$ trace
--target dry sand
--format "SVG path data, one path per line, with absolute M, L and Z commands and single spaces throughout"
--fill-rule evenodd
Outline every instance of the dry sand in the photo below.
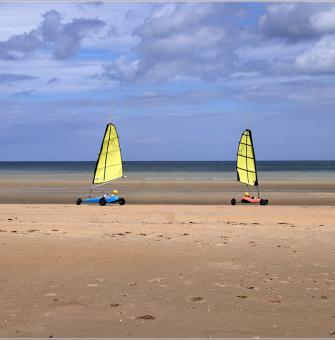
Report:
M 236 206 L 128 205 L 124 206 L 24 205 L 4 205 L 0 206 L 0 271 L 0 337 L 262 337 L 333 337 L 335 333 L 335 207 L 277 206 Z

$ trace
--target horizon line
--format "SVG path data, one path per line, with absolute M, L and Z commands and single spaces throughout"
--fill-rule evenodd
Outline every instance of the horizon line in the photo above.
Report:
M 123 164 L 125 162 L 236 162 L 236 159 L 232 160 L 123 160 Z M 334 162 L 335 160 L 335 159 L 286 159 L 268 160 L 258 159 L 257 162 Z M 55 162 L 53 163 L 60 162 L 71 162 L 73 163 L 78 162 L 76 163 L 85 162 L 96 162 L 96 160 L 73 160 L 75 161 L 67 160 L 0 160 L 0 163 L 21 162 Z

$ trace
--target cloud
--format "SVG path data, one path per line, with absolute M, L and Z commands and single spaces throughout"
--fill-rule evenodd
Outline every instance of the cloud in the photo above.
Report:
M 335 6 L 332 7 L 334 8 L 326 8 L 325 10 L 321 10 L 321 11 L 314 14 L 312 16 L 310 21 L 312 26 L 315 30 L 316 31 L 322 34 L 326 34 L 333 33 L 335 32 Z
M 7 60 L 20 59 L 27 56 L 41 46 L 42 42 L 38 30 L 33 30 L 28 33 L 24 33 L 19 35 L 15 35 L 10 38 L 4 42 L 0 42 L 0 58 Z
M 47 84 L 59 83 L 57 82 L 59 82 L 59 78 L 56 77 L 52 77 L 52 78 L 48 80 Z
M 285 3 L 283 4 L 277 4 L 269 5 L 265 14 L 260 17 L 259 22 L 259 31 L 265 36 L 269 38 L 276 38 L 283 39 L 288 42 L 293 43 L 302 40 L 319 38 L 321 34 L 335 32 L 335 25 L 334 21 L 335 17 L 335 5 L 324 3 L 320 4 L 314 3 Z
M 43 20 L 38 28 L 25 33 L 13 36 L 4 42 L 0 42 L 0 58 L 5 60 L 14 59 L 20 59 L 28 56 L 40 48 L 48 46 L 53 46 L 53 54 L 56 59 L 66 59 L 74 55 L 80 48 L 81 41 L 92 33 L 95 33 L 106 24 L 102 20 L 95 19 L 77 18 L 66 24 L 63 24 L 61 15 L 58 11 L 50 10 L 43 15 Z
M 4 73 L 2 74 L 0 74 L 0 84 L 7 84 L 20 81 L 26 81 L 36 79 L 36 77 L 27 75 L 20 74 L 16 74 Z
M 133 51 L 136 56 L 130 59 L 123 56 L 105 68 L 104 77 L 126 83 L 142 80 L 155 81 L 172 80 L 184 77 L 203 79 L 209 81 L 214 81 L 221 78 L 232 70 L 237 58 L 233 47 L 239 38 L 235 28 L 227 24 L 229 13 L 228 7 L 224 4 L 193 4 L 189 3 L 183 4 L 182 3 L 156 6 L 150 15 L 141 26 L 134 30 L 134 34 L 140 41 Z
M 295 66 L 297 70 L 304 73 L 317 74 L 335 74 L 335 35 L 329 35 L 325 36 L 317 42 L 310 48 L 304 51 L 296 57 L 295 62 Z
M 20 96 L 26 97 L 31 95 L 34 91 L 33 90 L 29 90 L 27 91 L 23 91 L 15 92 L 14 91 L 13 96 L 15 96 L 22 97 Z
M 61 24 L 61 17 L 60 13 L 54 10 L 44 13 L 44 19 L 40 27 L 40 30 L 43 38 L 46 43 L 52 43 L 54 46 L 54 56 L 58 59 L 65 59 L 75 54 L 79 49 L 81 40 L 91 33 L 96 31 L 106 25 L 103 21 L 96 19 L 87 19 L 83 18 L 75 19 L 71 22 L 66 24 Z
M 129 61 L 128 61 L 126 57 L 122 56 L 112 63 L 113 64 L 104 65 L 103 68 L 102 78 L 106 78 L 110 80 L 113 80 L 118 81 L 122 83 L 126 83 L 135 79 L 137 75 L 138 69 L 139 60 Z

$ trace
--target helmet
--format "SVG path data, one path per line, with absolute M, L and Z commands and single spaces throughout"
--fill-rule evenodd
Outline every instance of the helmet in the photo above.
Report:
M 244 192 L 244 196 L 247 197 L 251 196 L 250 195 L 249 192 Z
M 113 195 L 118 195 L 118 190 L 114 190 L 112 191 Z

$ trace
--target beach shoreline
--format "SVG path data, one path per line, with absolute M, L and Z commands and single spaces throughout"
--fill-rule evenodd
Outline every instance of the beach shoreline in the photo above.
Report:
M 94 190 L 93 194 L 98 196 L 110 192 L 114 189 L 118 189 L 128 204 L 183 204 L 210 205 L 217 204 L 228 205 L 233 197 L 239 199 L 244 191 L 249 190 L 253 195 L 257 194 L 256 188 L 248 187 L 235 181 L 191 180 L 184 181 L 172 180 L 154 180 L 150 181 L 125 179 L 116 181 Z M 82 180 L 34 179 L 0 179 L 0 204 L 26 204 L 30 203 L 37 204 L 73 204 L 78 197 L 87 198 L 90 188 L 90 184 Z M 268 199 L 271 205 L 302 205 L 331 206 L 335 205 L 335 181 L 324 180 L 318 181 L 293 181 L 284 180 L 280 181 L 264 181 L 260 186 L 261 196 Z

